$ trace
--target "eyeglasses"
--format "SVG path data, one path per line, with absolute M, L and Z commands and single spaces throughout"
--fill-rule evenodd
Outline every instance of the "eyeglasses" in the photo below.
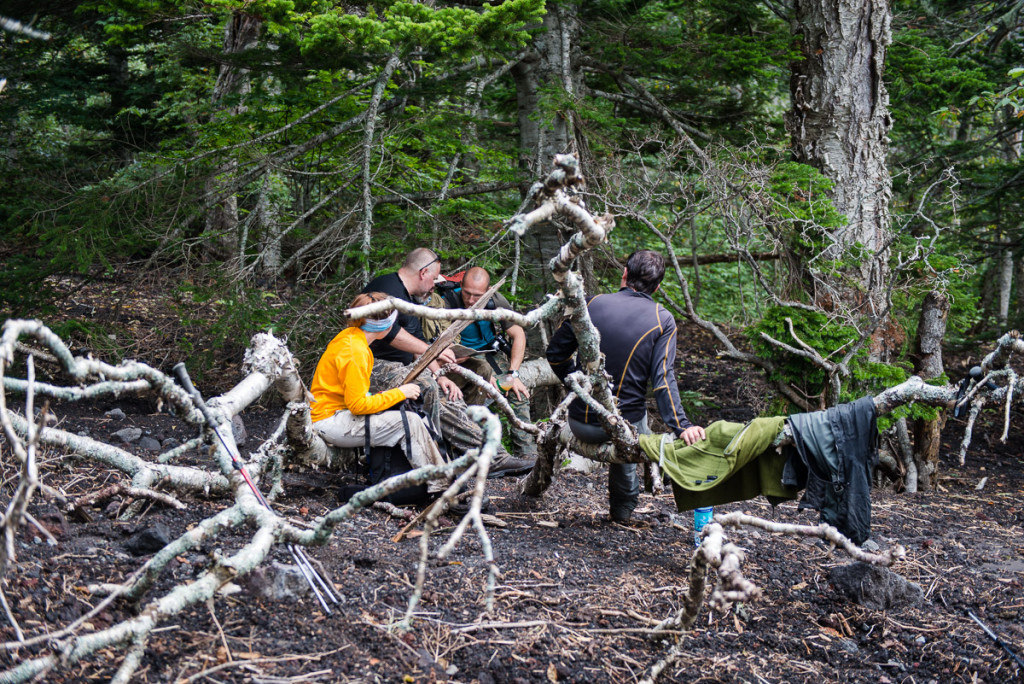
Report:
M 428 269 L 433 263 L 438 262 L 439 262 L 439 257 L 435 256 L 435 258 L 430 261 L 419 269 L 420 273 L 421 272 Z

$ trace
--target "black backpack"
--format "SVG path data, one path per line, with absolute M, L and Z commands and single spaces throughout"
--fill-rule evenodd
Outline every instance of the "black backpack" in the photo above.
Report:
M 441 448 L 442 453 L 448 453 L 445 444 L 435 432 L 429 418 L 422 416 L 416 405 L 407 400 L 398 405 L 398 409 L 401 413 L 405 432 L 404 447 L 401 442 L 393 446 L 370 446 L 370 414 L 365 416 L 365 448 L 369 482 L 371 486 L 391 477 L 402 474 L 414 469 L 406 455 L 411 448 L 411 441 L 407 410 L 411 410 L 415 415 L 421 415 L 430 432 Z M 426 483 L 399 490 L 382 499 L 396 506 L 424 506 L 434 498 L 428 493 Z

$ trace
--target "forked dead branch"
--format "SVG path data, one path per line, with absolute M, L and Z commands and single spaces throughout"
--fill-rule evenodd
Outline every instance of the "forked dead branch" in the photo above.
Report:
M 277 545 L 315 546 L 327 543 L 337 526 L 388 494 L 411 484 L 442 478 L 451 485 L 425 517 L 417 576 L 403 627 L 415 628 L 414 612 L 429 578 L 427 558 L 445 558 L 471 527 L 477 534 L 487 570 L 484 612 L 488 612 L 500 569 L 481 516 L 481 506 L 489 463 L 500 440 L 499 422 L 485 409 L 472 407 L 470 416 L 484 428 L 485 444 L 445 465 L 415 470 L 366 489 L 321 518 L 312 529 L 302 529 L 264 507 L 232 463 L 233 440 L 229 428 L 221 431 L 227 445 L 211 438 L 205 420 L 190 396 L 162 371 L 132 360 L 116 365 L 77 356 L 39 321 L 7 321 L 0 339 L 0 370 L 5 394 L 0 409 L 6 435 L 5 454 L 11 454 L 19 469 L 17 487 L 4 515 L 4 564 L 15 563 L 13 535 L 26 521 L 33 496 L 49 495 L 35 468 L 35 450 L 43 447 L 124 473 L 131 479 L 131 492 L 173 505 L 199 495 L 219 497 L 232 503 L 172 541 L 136 570 L 125 569 L 124 581 L 88 587 L 94 597 L 141 602 L 136 615 L 105 629 L 89 629 L 81 619 L 42 640 L 22 629 L 8 609 L 6 617 L 16 631 L 16 640 L 4 645 L 18 664 L 0 675 L 2 683 L 44 678 L 47 671 L 69 667 L 108 648 L 120 647 L 125 656 L 113 681 L 128 681 L 141 663 L 144 648 L 155 627 L 184 609 L 212 598 L 221 587 L 260 566 Z M 417 314 L 459 320 L 512 320 L 528 326 L 567 310 L 580 342 L 581 372 L 572 376 L 571 392 L 586 399 L 604 419 L 613 442 L 598 447 L 578 444 L 564 427 L 567 401 L 561 403 L 548 422 L 538 427 L 541 458 L 523 486 L 526 492 L 539 497 L 550 484 L 562 451 L 566 448 L 604 462 L 643 462 L 636 435 L 619 414 L 610 393 L 594 327 L 589 321 L 581 280 L 571 267 L 579 255 L 604 241 L 614 223 L 610 217 L 594 218 L 574 189 L 581 183 L 573 158 L 561 157 L 555 173 L 533 190 L 539 208 L 512 221 L 515 230 L 528 230 L 534 223 L 559 213 L 580 228 L 550 263 L 562 290 L 529 314 L 458 310 L 442 312 L 387 300 L 350 313 L 358 317 L 397 307 Z M 293 358 L 284 343 L 268 334 L 258 334 L 247 353 L 242 382 L 209 403 L 214 422 L 225 427 L 233 417 L 268 392 L 277 392 L 287 404 L 274 435 L 251 453 L 244 464 L 269 500 L 281 491 L 282 464 L 291 460 L 333 469 L 347 465 L 352 457 L 323 443 L 310 424 L 305 392 Z M 187 442 L 187 450 L 206 443 L 217 458 L 206 467 L 175 464 L 186 448 L 175 448 L 149 459 L 104 442 L 47 426 L 33 417 L 33 405 L 43 398 L 65 401 L 93 401 L 128 395 L 149 396 L 168 408 L 202 438 Z M 695 557 L 683 610 L 661 623 L 660 630 L 688 628 L 704 606 L 706 578 L 713 572 L 718 585 L 710 599 L 715 606 L 756 598 L 757 588 L 742 576 L 742 552 L 725 538 L 725 527 L 751 525 L 775 534 L 818 536 L 861 560 L 886 566 L 899 556 L 899 548 L 885 554 L 866 554 L 828 526 L 783 526 L 754 517 L 732 514 L 716 518 Z M 961 397 L 966 404 L 1009 405 L 1024 396 L 1019 375 L 1006 371 L 1009 354 L 1024 351 L 1024 342 L 1016 335 L 1005 335 L 983 364 L 984 376 Z M 148 596 L 172 559 L 246 523 L 250 525 L 247 542 L 231 554 L 220 556 L 191 582 L 178 584 L 158 596 Z M 957 400 L 957 388 L 928 385 L 915 377 L 875 398 L 879 414 L 913 401 L 948 408 Z M 464 485 L 473 488 L 468 512 L 441 546 L 431 549 L 432 535 L 440 515 Z M 39 382 L 33 377 L 36 348 L 54 357 L 66 385 Z M 24 397 L 25 416 L 6 407 L 7 392 Z M 24 359 L 25 378 L 9 377 L 20 359 Z

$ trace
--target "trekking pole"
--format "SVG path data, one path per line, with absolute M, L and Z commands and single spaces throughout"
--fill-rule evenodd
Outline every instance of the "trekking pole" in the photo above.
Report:
M 966 614 L 979 625 L 982 629 L 995 643 L 1003 648 L 1018 664 L 1022 668 L 1024 668 L 1024 660 L 1018 655 L 971 611 L 967 609 Z
M 256 486 L 236 451 L 231 449 L 220 432 L 212 414 L 209 410 L 199 391 L 195 388 L 191 381 L 184 363 L 178 363 L 173 368 L 173 372 L 177 380 L 195 402 L 208 425 L 230 458 L 232 466 L 240 473 L 259 503 L 267 509 L 276 514 L 270 504 Z M 328 614 L 333 614 L 324 595 L 336 604 L 341 602 L 331 586 L 314 567 L 302 548 L 290 543 L 287 547 L 297 567 L 321 605 Z

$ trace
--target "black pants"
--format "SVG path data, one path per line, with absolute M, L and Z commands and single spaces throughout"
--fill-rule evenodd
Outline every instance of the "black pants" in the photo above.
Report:
M 637 472 L 637 464 L 629 463 L 627 464 L 609 464 L 608 488 L 609 494 L 609 508 L 612 519 L 618 521 L 628 521 L 638 502 L 640 487 L 640 479 Z M 584 423 L 569 417 L 569 427 L 573 434 L 579 441 L 590 444 L 598 444 L 610 440 L 603 427 Z M 646 416 L 642 420 L 632 424 L 640 434 L 651 434 Z

